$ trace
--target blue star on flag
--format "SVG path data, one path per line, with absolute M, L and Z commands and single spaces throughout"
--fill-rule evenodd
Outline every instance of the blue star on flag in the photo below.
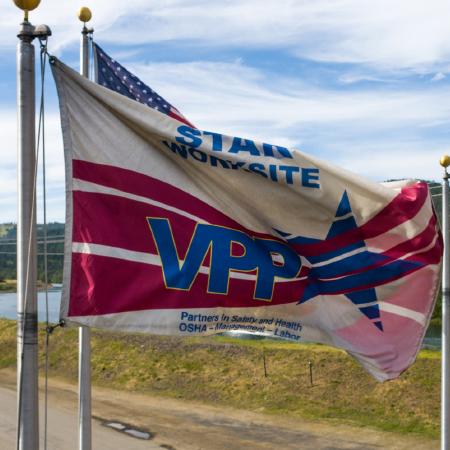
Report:
M 421 266 L 421 263 L 392 258 L 383 254 L 371 252 L 368 248 L 362 236 L 349 243 L 345 242 L 333 250 L 319 253 L 314 255 L 302 255 L 302 246 L 309 247 L 328 240 L 333 239 L 352 231 L 358 231 L 358 227 L 346 192 L 344 191 L 331 226 L 324 240 L 300 236 L 296 236 L 276 230 L 287 242 L 295 247 L 297 252 L 303 256 L 311 265 L 308 275 L 308 283 L 299 302 L 303 303 L 320 295 L 334 295 L 343 294 L 382 332 L 383 328 L 375 286 L 383 285 Z

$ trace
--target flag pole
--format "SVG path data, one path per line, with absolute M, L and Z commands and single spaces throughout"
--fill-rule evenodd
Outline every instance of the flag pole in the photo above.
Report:
M 450 420 L 450 394 L 449 387 L 450 365 L 450 318 L 449 314 L 450 302 L 450 253 L 449 230 L 449 212 L 448 208 L 449 200 L 449 175 L 446 168 L 450 165 L 450 156 L 446 155 L 440 158 L 440 163 L 444 170 L 442 185 L 442 229 L 444 245 L 443 270 L 442 279 L 442 357 L 441 380 L 441 450 L 450 450 L 449 422 Z
M 46 25 L 35 27 L 28 21 L 28 12 L 37 8 L 41 0 L 14 0 L 15 5 L 24 11 L 24 19 L 18 34 L 19 42 L 17 48 L 17 185 L 18 192 L 17 199 L 18 206 L 17 225 L 17 389 L 18 393 L 17 404 L 17 448 L 21 450 L 37 450 L 39 446 L 38 362 L 37 287 L 36 199 L 36 170 L 35 123 L 35 51 L 33 41 L 35 37 L 46 38 L 52 33 Z
M 91 337 L 90 328 L 82 325 L 79 329 L 79 450 L 91 450 L 92 446 L 92 439 L 91 418 L 92 414 L 91 407 Z M 81 7 L 78 12 L 78 19 L 83 22 L 83 28 L 81 33 L 80 48 L 80 74 L 88 78 L 89 76 L 89 40 L 88 36 L 92 31 L 87 29 L 86 24 L 92 17 L 91 11 L 86 7 Z
M 18 36 L 17 58 L 18 158 L 17 165 L 18 187 L 17 246 L 17 372 L 18 394 L 18 437 L 20 450 L 39 448 L 38 388 L 38 360 L 37 301 L 36 283 L 37 277 L 36 225 L 34 179 L 34 174 L 36 162 L 35 155 L 35 50 L 32 42 L 34 38 L 34 28 L 25 17 Z

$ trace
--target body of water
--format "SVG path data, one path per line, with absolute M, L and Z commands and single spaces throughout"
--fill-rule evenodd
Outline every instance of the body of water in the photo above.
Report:
M 2 293 L 0 296 L 0 317 L 16 320 L 17 316 L 17 298 L 16 293 Z M 49 308 L 49 321 L 56 324 L 59 320 L 59 314 L 61 295 L 61 289 L 53 289 L 48 292 Z M 424 348 L 435 349 L 441 349 L 441 330 L 437 328 L 432 328 L 430 327 L 425 338 L 423 346 Z M 45 292 L 38 292 L 38 321 L 45 322 Z
M 0 296 L 0 317 L 16 320 L 17 318 L 17 297 L 16 293 L 2 293 Z M 49 321 L 56 324 L 59 320 L 59 314 L 61 295 L 61 289 L 53 289 L 48 291 L 49 315 Z M 45 292 L 38 292 L 38 321 L 45 322 L 46 318 Z

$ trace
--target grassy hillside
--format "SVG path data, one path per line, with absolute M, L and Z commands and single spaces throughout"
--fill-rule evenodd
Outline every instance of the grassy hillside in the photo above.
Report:
M 437 437 L 439 432 L 440 370 L 440 352 L 422 351 L 416 364 L 397 380 L 381 384 L 375 381 L 350 357 L 341 351 L 318 345 L 302 345 L 278 341 L 240 340 L 222 337 L 200 338 L 175 338 L 93 331 L 92 342 L 93 384 L 115 388 L 136 391 L 153 395 L 195 400 L 216 405 L 225 405 L 273 414 L 282 414 L 294 417 L 339 421 L 386 430 L 417 433 L 428 437 Z M 51 337 L 50 376 L 56 376 L 75 381 L 77 374 L 77 330 L 58 328 Z M 0 319 L 0 368 L 13 367 L 16 359 L 15 322 Z M 311 387 L 309 379 L 309 361 L 312 362 L 314 382 Z M 40 366 L 44 367 L 44 353 L 40 352 Z M 267 378 L 264 372 L 263 354 L 266 360 Z M 45 335 L 42 329 L 40 341 L 42 345 Z

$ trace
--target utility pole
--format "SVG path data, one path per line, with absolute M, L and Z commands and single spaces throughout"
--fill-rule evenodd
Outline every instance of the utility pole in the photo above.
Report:
M 79 450 L 91 450 L 92 446 L 91 405 L 91 337 L 90 328 L 82 325 L 79 329 Z M 92 15 L 88 7 L 81 7 L 78 12 L 78 17 L 83 23 L 83 28 L 81 33 L 80 48 L 80 74 L 89 78 L 89 34 L 94 32 L 86 27 L 86 23 L 91 19 Z
M 17 225 L 17 373 L 18 399 L 17 448 L 21 450 L 39 450 L 38 382 L 38 338 L 37 315 L 37 255 L 36 232 L 36 174 L 35 125 L 35 49 L 32 43 L 35 37 L 47 38 L 51 33 L 49 28 L 44 25 L 35 28 L 28 20 L 28 12 L 35 9 L 41 0 L 14 0 L 15 5 L 24 11 L 24 18 L 18 34 L 19 42 L 17 48 L 17 147 L 18 156 L 17 165 L 18 208 Z
M 446 155 L 440 158 L 440 163 L 444 170 L 442 185 L 442 229 L 444 245 L 444 251 L 442 275 L 442 359 L 441 382 L 441 450 L 450 450 L 449 421 L 450 423 L 450 393 L 449 389 L 450 363 L 450 318 L 449 314 L 450 302 L 450 268 L 449 215 L 449 175 L 446 168 L 450 165 L 450 157 Z

